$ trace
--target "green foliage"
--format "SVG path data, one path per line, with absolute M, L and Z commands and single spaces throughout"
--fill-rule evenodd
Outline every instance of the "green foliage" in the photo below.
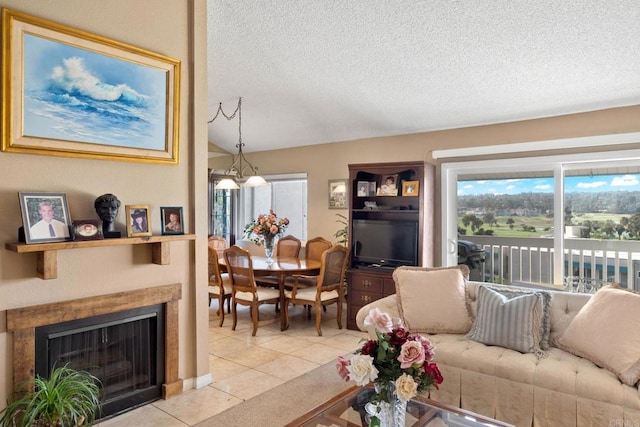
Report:
M 66 366 L 54 368 L 49 379 L 38 376 L 33 380 L 25 384 L 23 388 L 14 393 L 13 398 L 7 402 L 7 407 L 1 411 L 0 426 L 74 426 L 93 423 L 96 413 L 100 407 L 100 383 L 99 379 L 85 371 L 77 371 Z
M 335 232 L 333 236 L 337 239 L 337 244 L 341 244 L 346 246 L 348 242 L 348 218 L 341 214 L 336 214 L 339 218 L 335 221 L 342 225 L 342 228 Z

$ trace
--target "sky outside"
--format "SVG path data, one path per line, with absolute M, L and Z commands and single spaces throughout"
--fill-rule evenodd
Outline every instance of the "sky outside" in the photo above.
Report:
M 472 181 L 458 181 L 458 196 L 470 195 L 491 194 L 499 195 L 503 194 L 538 193 L 553 193 L 553 178 L 521 178 L 517 179 L 480 180 Z M 640 175 L 630 174 L 626 175 L 602 175 L 565 177 L 565 192 L 584 192 L 593 193 L 613 191 L 640 191 Z

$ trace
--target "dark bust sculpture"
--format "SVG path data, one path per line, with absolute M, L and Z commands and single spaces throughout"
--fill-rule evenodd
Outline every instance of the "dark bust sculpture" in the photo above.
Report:
M 103 222 L 103 232 L 105 237 L 120 237 L 120 233 L 115 232 L 115 225 L 114 225 L 121 203 L 115 195 L 108 193 L 95 198 L 94 206 L 98 215 Z

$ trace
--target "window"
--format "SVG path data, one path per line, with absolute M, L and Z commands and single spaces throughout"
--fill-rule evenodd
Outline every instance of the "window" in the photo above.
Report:
M 264 177 L 270 185 L 258 187 L 240 187 L 238 218 L 238 237 L 244 238 L 244 226 L 256 218 L 259 214 L 268 213 L 271 209 L 281 218 L 289 218 L 290 224 L 286 231 L 286 235 L 292 235 L 303 241 L 307 239 L 307 174 L 286 174 L 288 175 L 268 176 Z
M 443 264 L 450 265 L 457 264 L 457 240 L 469 240 L 485 248 L 485 262 L 472 279 L 505 283 L 523 282 L 562 287 L 581 287 L 581 291 L 592 291 L 608 282 L 616 282 L 633 289 L 639 289 L 640 251 L 640 150 L 619 151 L 530 158 L 520 161 L 511 159 L 442 163 Z
M 209 186 L 209 234 L 225 237 L 230 244 L 244 238 L 244 226 L 249 223 L 261 213 L 268 213 L 270 209 L 274 210 L 278 216 L 288 218 L 291 223 L 285 232 L 302 240 L 307 240 L 307 174 L 292 174 L 264 177 L 270 185 L 258 187 L 240 187 L 240 190 L 215 190 L 215 185 L 223 176 L 210 173 Z

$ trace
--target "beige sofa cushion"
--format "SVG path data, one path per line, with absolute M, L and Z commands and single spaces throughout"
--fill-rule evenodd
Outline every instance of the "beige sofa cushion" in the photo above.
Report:
M 472 325 L 472 320 L 467 308 L 465 297 L 465 283 L 468 278 L 469 270 L 465 265 L 447 268 L 435 268 L 401 267 L 395 270 L 393 274 L 397 292 L 398 311 L 407 329 L 413 332 L 432 333 L 467 333 Z
M 565 331 L 556 341 L 558 347 L 578 356 L 588 359 L 597 365 L 612 371 L 627 385 L 634 386 L 640 378 L 640 317 L 628 315 L 630 313 L 640 313 L 640 295 L 610 286 L 599 290 L 583 307 L 571 322 Z

